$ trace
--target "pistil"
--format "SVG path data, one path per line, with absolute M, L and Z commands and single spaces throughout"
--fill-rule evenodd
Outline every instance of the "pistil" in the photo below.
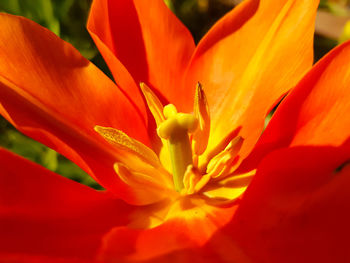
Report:
M 159 137 L 168 140 L 168 145 L 171 162 L 172 166 L 173 174 L 173 178 L 175 190 L 179 192 L 183 189 L 183 178 L 187 168 L 190 165 L 192 165 L 192 152 L 188 134 L 194 132 L 198 125 L 198 121 L 192 114 L 178 113 L 174 105 L 170 104 L 165 106 L 163 112 L 166 119 L 163 123 L 160 124 L 157 130 Z

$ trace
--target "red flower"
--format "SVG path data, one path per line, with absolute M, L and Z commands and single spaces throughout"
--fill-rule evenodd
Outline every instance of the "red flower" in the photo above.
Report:
M 59 176 L 4 150 L 0 152 L 0 259 L 5 262 L 314 262 L 346 262 L 350 259 L 346 239 L 350 231 L 349 223 L 350 147 L 348 141 L 350 122 L 350 94 L 347 90 L 350 83 L 350 42 L 338 47 L 316 65 L 299 81 L 312 64 L 313 23 L 318 1 L 292 1 L 247 0 L 221 19 L 195 48 L 189 32 L 165 6 L 162 0 L 144 1 L 140 0 L 110 1 L 94 0 L 88 28 L 114 76 L 117 86 L 68 44 L 27 19 L 0 14 L 0 113 L 21 131 L 68 157 L 97 180 L 107 191 L 99 192 Z M 265 117 L 276 102 L 295 84 L 294 89 L 281 104 L 260 139 Z

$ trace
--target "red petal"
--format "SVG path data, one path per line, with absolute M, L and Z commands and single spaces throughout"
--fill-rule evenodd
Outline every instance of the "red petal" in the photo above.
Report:
M 64 42 L 47 30 L 28 20 L 23 18 L 2 14 L 0 20 L 2 27 L 0 35 L 0 104 L 0 113 L 5 117 L 22 132 L 56 150 L 72 160 L 100 182 L 104 187 L 114 191 L 119 195 L 127 198 L 129 190 L 120 186 L 113 170 L 113 164 L 117 159 L 116 153 L 94 130 L 94 125 L 101 125 L 121 129 L 129 135 L 145 143 L 149 144 L 144 122 L 132 105 L 111 81 L 100 71 L 87 60 L 82 57 L 72 46 Z
M 300 147 L 283 149 L 272 153 L 263 160 L 254 179 L 240 202 L 231 222 L 223 227 L 219 227 L 212 237 L 203 243 L 190 243 L 197 237 L 201 238 L 201 230 L 205 229 L 199 224 L 184 231 L 187 222 L 182 220 L 183 228 L 173 222 L 166 223 L 158 228 L 145 231 L 129 230 L 122 228 L 116 228 L 106 237 L 112 237 L 109 244 L 105 259 L 114 254 L 107 254 L 113 251 L 119 255 L 129 255 L 125 259 L 136 259 L 135 253 L 145 256 L 144 248 L 147 253 L 156 253 L 158 247 L 158 257 L 141 262 L 243 262 L 293 263 L 298 262 L 348 262 L 350 258 L 348 251 L 348 238 L 350 231 L 348 224 L 350 220 L 350 191 L 350 143 L 341 147 Z M 117 236 L 126 241 L 122 244 L 115 241 Z M 159 251 L 167 251 L 163 255 Z M 162 245 L 169 249 L 163 249 Z M 183 236 L 184 232 L 189 234 Z
M 262 136 L 253 152 L 245 164 L 247 166 L 252 166 L 257 163 L 265 155 L 269 152 L 277 148 L 289 146 L 304 145 L 332 145 L 337 146 L 343 143 L 350 135 L 349 126 L 350 128 L 350 92 L 349 88 L 350 84 L 350 41 L 336 48 L 325 57 L 316 65 L 313 68 L 287 97 L 278 108 Z
M 350 258 L 348 247 L 348 238 L 350 234 L 350 190 L 350 144 L 339 147 L 299 147 L 283 149 L 273 152 L 264 159 L 258 168 L 256 176 L 247 190 L 233 221 L 230 226 L 223 230 L 231 235 L 245 252 L 252 258 L 252 262 L 348 262 Z
M 207 96 L 212 122 L 208 148 L 212 149 L 232 131 L 241 128 L 239 135 L 245 139 L 240 156 L 246 155 L 255 144 L 262 131 L 265 117 L 274 103 L 294 85 L 312 65 L 313 55 L 312 47 L 314 22 L 318 1 L 290 0 L 249 0 L 244 2 L 229 13 L 214 26 L 198 45 L 187 75 L 188 81 L 186 86 L 191 87 L 198 81 L 202 83 Z
M 210 239 L 213 234 L 230 220 L 237 206 L 225 207 L 218 207 L 209 205 L 203 200 L 189 197 L 173 203 L 167 215 L 168 219 L 160 225 L 150 229 L 134 229 L 127 227 L 117 227 L 105 236 L 104 244 L 101 248 L 100 255 L 100 259 L 109 262 L 117 261 L 122 262 L 188 262 L 183 260 L 190 258 L 204 259 L 198 252 L 202 252 L 201 247 Z M 149 220 L 148 215 L 149 211 L 147 207 L 144 210 L 142 223 L 146 225 Z M 191 256 L 186 250 L 197 251 L 197 254 Z M 142 209 L 138 216 L 142 215 Z
M 122 87 L 130 97 L 140 99 L 134 84 L 130 87 L 130 74 L 137 85 L 142 81 L 158 91 L 165 101 L 174 103 L 181 109 L 192 110 L 193 101 L 189 100 L 190 96 L 183 95 L 189 87 L 182 87 L 182 76 L 194 49 L 194 43 L 189 32 L 166 6 L 163 0 L 141 1 L 130 0 L 120 1 L 110 1 L 94 0 L 88 24 L 88 28 L 98 47 L 109 65 L 118 85 Z M 195 86 L 189 88 L 194 90 Z
M 113 199 L 106 192 L 99 192 L 57 175 L 29 161 L 19 157 L 3 149 L 0 149 L 0 261 L 5 258 L 14 260 L 8 262 L 20 262 L 20 258 L 27 262 L 26 258 L 31 259 L 35 262 L 52 262 L 46 260 L 53 258 L 84 260 L 92 260 L 100 245 L 102 236 L 113 227 L 128 224 L 128 216 L 131 208 L 121 201 Z

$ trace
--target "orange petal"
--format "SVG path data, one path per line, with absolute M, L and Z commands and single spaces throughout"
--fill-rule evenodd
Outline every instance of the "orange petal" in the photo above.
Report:
M 288 262 L 346 262 L 350 260 L 348 245 L 350 214 L 350 168 L 349 164 L 350 156 L 350 142 L 340 147 L 322 147 L 302 146 L 277 150 L 266 157 L 259 166 L 255 177 L 248 188 L 231 224 L 222 230 L 232 236 L 239 245 L 251 258 L 253 262 L 269 262 L 273 263 Z
M 337 146 L 343 143 L 350 135 L 350 102 L 350 41 L 333 50 L 316 65 L 314 67 L 280 105 L 275 113 L 253 152 L 243 166 L 254 166 L 269 152 L 277 148 L 289 146 L 304 145 L 330 145 Z
M 0 96 L 0 113 L 22 132 L 58 151 L 73 161 L 95 178 L 106 188 L 127 199 L 130 190 L 120 186 L 119 181 L 113 170 L 113 163 L 117 161 L 118 153 L 99 136 L 93 129 L 95 125 L 110 126 L 121 130 L 149 146 L 148 137 L 144 121 L 132 105 L 111 81 L 91 63 L 85 59 L 70 45 L 64 42 L 47 30 L 26 19 L 10 15 L 0 14 L 0 23 L 2 27 L 0 34 Z
M 107 63 L 114 77 L 117 84 L 123 91 L 125 95 L 144 116 L 146 116 L 146 110 L 144 102 L 138 88 L 138 82 L 137 84 L 128 70 L 114 54 L 114 46 L 112 38 L 112 32 L 108 29 L 110 29 L 110 25 L 108 11 L 108 1 L 102 0 L 104 1 L 93 1 L 91 8 L 91 11 L 87 27 L 89 32 L 97 47 Z
M 220 140 L 239 127 L 243 127 L 239 134 L 245 139 L 241 155 L 245 156 L 255 143 L 263 128 L 265 117 L 271 108 L 281 96 L 294 86 L 312 64 L 313 56 L 312 48 L 314 28 L 314 19 L 318 4 L 317 0 L 308 1 L 300 0 L 247 0 L 238 6 L 218 22 L 208 33 L 199 44 L 196 50 L 187 73 L 187 86 L 190 87 L 198 81 L 202 83 L 207 96 L 210 109 L 211 123 L 211 132 L 209 142 L 209 150 L 213 148 Z
M 101 243 L 102 237 L 110 229 L 117 226 L 122 226 L 129 223 L 129 217 L 132 207 L 104 192 L 94 190 L 53 173 L 29 161 L 15 155 L 3 149 L 0 149 L 0 262 L 57 262 L 52 260 L 56 258 L 58 262 L 85 262 L 94 258 Z
M 118 227 L 109 232 L 105 237 L 104 242 L 100 252 L 100 259 L 109 262 L 115 261 L 122 262 L 187 262 L 185 261 L 174 261 L 169 254 L 181 252 L 181 250 L 188 249 L 200 249 L 220 227 L 226 224 L 232 216 L 236 207 L 232 207 L 220 208 L 207 205 L 204 200 L 193 198 L 185 198 L 174 203 L 168 213 L 168 217 L 164 223 L 156 227 L 149 229 L 133 229 L 125 227 Z M 147 214 L 145 209 L 144 218 L 144 222 L 148 220 Z M 197 253 L 197 258 L 201 258 L 201 254 Z M 162 257 L 162 261 L 157 261 L 158 257 Z
M 192 102 L 188 101 L 188 97 L 183 95 L 187 92 L 187 87 L 182 87 L 182 76 L 194 49 L 194 45 L 193 40 L 189 32 L 166 6 L 163 0 L 143 1 L 130 0 L 120 1 L 111 1 L 95 0 L 93 3 L 88 24 L 88 28 L 93 38 L 108 64 L 117 82 L 126 92 L 131 98 L 141 96 L 133 91 L 136 89 L 124 85 L 125 71 L 127 70 L 137 84 L 140 82 L 145 82 L 162 95 L 165 103 L 171 101 L 181 110 L 185 109 L 191 110 Z
M 174 187 L 171 179 L 166 177 L 168 174 L 164 171 L 155 169 L 151 169 L 140 171 L 135 171 L 132 166 L 130 168 L 125 165 L 121 163 L 115 163 L 114 168 L 116 173 L 119 177 L 127 186 L 131 187 L 136 196 L 134 199 L 135 201 L 134 205 L 143 205 L 152 204 L 162 200 L 168 198 L 172 195 L 176 195 L 178 194 L 174 191 Z

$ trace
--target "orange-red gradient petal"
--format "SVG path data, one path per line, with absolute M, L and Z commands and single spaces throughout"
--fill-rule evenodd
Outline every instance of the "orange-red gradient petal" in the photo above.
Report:
M 88 29 L 110 68 L 118 85 L 122 87 L 130 97 L 135 98 L 138 102 L 140 94 L 135 93 L 135 85 L 126 86 L 130 81 L 131 75 L 137 86 L 141 81 L 153 88 L 163 100 L 163 104 L 170 101 L 181 110 L 192 110 L 193 99 L 185 94 L 191 94 L 195 87 L 182 87 L 182 76 L 187 66 L 194 49 L 194 43 L 191 35 L 185 27 L 167 7 L 163 0 L 142 1 L 132 0 L 117 1 L 109 0 L 94 0 L 89 18 Z
M 113 227 L 124 225 L 128 223 L 128 216 L 132 208 L 121 201 L 114 199 L 109 195 L 103 192 L 99 192 L 88 187 L 77 183 L 53 173 L 29 161 L 15 155 L 3 149 L 0 149 L 0 262 L 32 262 L 51 262 L 52 259 L 57 258 L 64 262 L 81 262 L 77 260 L 93 260 L 101 244 L 102 236 Z
M 302 146 L 277 150 L 266 157 L 259 166 L 255 177 L 246 192 L 230 226 L 223 230 L 232 236 L 253 262 L 289 263 L 296 262 L 348 262 L 350 258 L 348 247 L 350 212 L 350 190 L 350 147 L 349 143 L 339 147 L 324 146 L 322 147 Z
M 278 108 L 251 155 L 243 166 L 255 166 L 263 156 L 274 149 L 282 147 L 301 145 L 331 145 L 336 146 L 341 145 L 349 136 L 350 116 L 350 41 L 336 48 L 314 66 L 313 68 L 284 100 Z
M 208 33 L 199 44 L 192 59 L 187 75 L 187 86 L 195 85 L 197 81 L 201 82 L 207 95 L 212 121 L 209 148 L 211 149 L 221 140 L 232 131 L 241 126 L 240 135 L 245 139 L 240 155 L 246 155 L 256 142 L 263 128 L 265 117 L 275 103 L 292 87 L 297 83 L 306 71 L 311 67 L 313 59 L 313 45 L 314 22 L 318 1 L 290 0 L 247 0 L 238 6 L 219 21 Z
M 192 257 L 183 251 L 194 250 L 198 252 L 205 253 L 201 249 L 212 236 L 223 226 L 229 222 L 233 215 L 237 207 L 234 203 L 226 207 L 219 207 L 208 205 L 205 200 L 188 197 L 173 203 L 167 216 L 168 218 L 161 225 L 148 229 L 124 227 L 116 227 L 105 235 L 103 246 L 101 246 L 100 255 L 100 259 L 109 262 L 117 261 L 120 262 L 175 262 L 175 259 L 180 260 L 176 262 L 187 262 L 182 260 L 190 258 L 200 260 L 204 258 L 199 253 Z M 148 208 L 140 209 L 139 216 L 144 216 L 143 220 L 144 224 L 150 219 L 147 218 Z M 194 261 L 197 262 L 209 262 L 207 261 Z
M 2 14 L 0 20 L 2 27 L 0 34 L 0 113 L 11 122 L 14 126 L 27 135 L 45 144 L 69 158 L 94 177 L 106 188 L 125 198 L 129 195 L 130 190 L 120 185 L 113 169 L 113 164 L 119 154 L 94 131 L 94 125 L 110 126 L 122 130 L 132 137 L 149 144 L 148 137 L 144 121 L 129 101 L 108 78 L 91 63 L 85 59 L 70 45 L 64 42 L 47 30 L 26 19 L 14 16 Z

